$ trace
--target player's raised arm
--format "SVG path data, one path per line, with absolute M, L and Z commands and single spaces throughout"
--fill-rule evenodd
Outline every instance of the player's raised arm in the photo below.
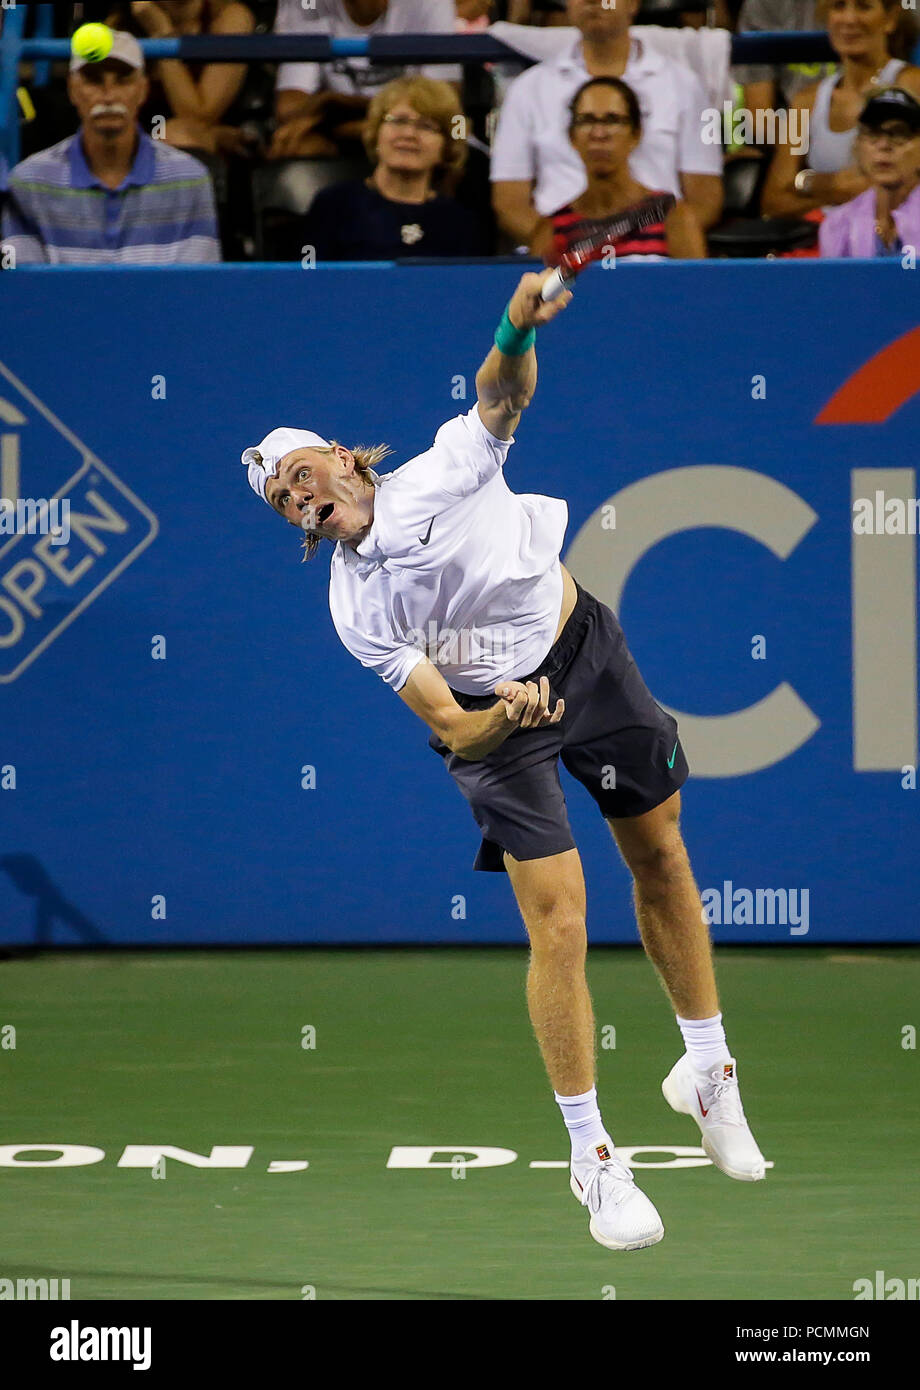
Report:
M 498 439 L 510 438 L 535 390 L 537 377 L 536 355 L 534 350 L 535 328 L 548 322 L 568 304 L 572 296 L 566 289 L 549 303 L 540 298 L 543 284 L 554 272 L 524 273 L 506 309 L 495 335 L 495 343 L 478 372 L 476 382 L 479 415 L 488 430 Z

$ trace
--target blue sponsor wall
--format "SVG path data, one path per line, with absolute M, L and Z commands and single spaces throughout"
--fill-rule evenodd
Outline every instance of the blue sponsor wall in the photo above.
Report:
M 5 474 L 23 497 L 69 496 L 77 521 L 66 555 L 39 535 L 0 536 L 0 934 L 2 943 L 517 942 L 525 939 L 506 875 L 473 873 L 477 828 L 415 715 L 339 645 L 326 606 L 329 552 L 302 566 L 298 538 L 249 492 L 239 452 L 277 424 L 306 425 L 348 444 L 389 442 L 393 466 L 428 447 L 440 423 L 474 403 L 473 379 L 520 268 L 496 266 L 20 271 L 0 276 L 0 426 Z M 719 898 L 712 935 L 721 942 L 918 941 L 918 793 L 908 769 L 916 763 L 916 537 L 884 539 L 855 559 L 850 490 L 870 475 L 915 496 L 920 377 L 918 273 L 883 264 L 727 263 L 591 268 L 566 313 L 539 334 L 539 387 L 506 466 L 511 487 L 566 498 L 573 571 L 602 598 L 615 599 L 632 649 L 656 698 L 688 716 L 681 726 L 694 775 L 683 792 L 683 827 L 700 886 Z M 635 941 L 629 879 L 592 801 L 563 771 L 573 829 L 585 863 L 592 940 Z M 815 423 L 826 404 L 872 360 L 846 398 L 853 423 Z M 861 731 L 854 735 L 854 632 L 860 623 Z M 794 719 L 799 747 L 776 756 Z M 315 789 L 302 788 L 302 768 L 315 768 Z M 706 722 L 756 707 L 739 722 Z

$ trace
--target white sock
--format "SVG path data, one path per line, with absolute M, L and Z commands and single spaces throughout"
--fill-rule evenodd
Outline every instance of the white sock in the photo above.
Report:
M 577 1096 L 564 1096 L 554 1093 L 570 1136 L 573 1160 L 580 1158 L 583 1152 L 589 1145 L 597 1147 L 606 1145 L 611 1156 L 614 1149 L 613 1141 L 604 1127 L 597 1101 L 596 1086 L 589 1091 Z
M 711 1018 L 699 1020 L 687 1020 L 677 1015 L 676 1019 L 682 1035 L 687 1053 L 695 1069 L 708 1074 L 717 1064 L 729 1060 L 731 1056 L 726 1041 L 721 1012 Z

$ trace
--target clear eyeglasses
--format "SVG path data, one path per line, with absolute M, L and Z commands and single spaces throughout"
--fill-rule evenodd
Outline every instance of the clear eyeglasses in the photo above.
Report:
M 428 133 L 441 134 L 440 126 L 433 120 L 422 117 L 413 117 L 388 113 L 381 118 L 384 123 L 397 130 L 405 130 L 409 129 L 418 130 Z

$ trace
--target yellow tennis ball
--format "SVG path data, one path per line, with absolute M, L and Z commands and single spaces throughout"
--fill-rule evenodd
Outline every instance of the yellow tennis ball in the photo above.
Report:
M 74 55 L 92 62 L 102 62 L 110 53 L 113 45 L 113 30 L 103 23 L 87 23 L 78 28 L 72 36 L 71 47 Z

